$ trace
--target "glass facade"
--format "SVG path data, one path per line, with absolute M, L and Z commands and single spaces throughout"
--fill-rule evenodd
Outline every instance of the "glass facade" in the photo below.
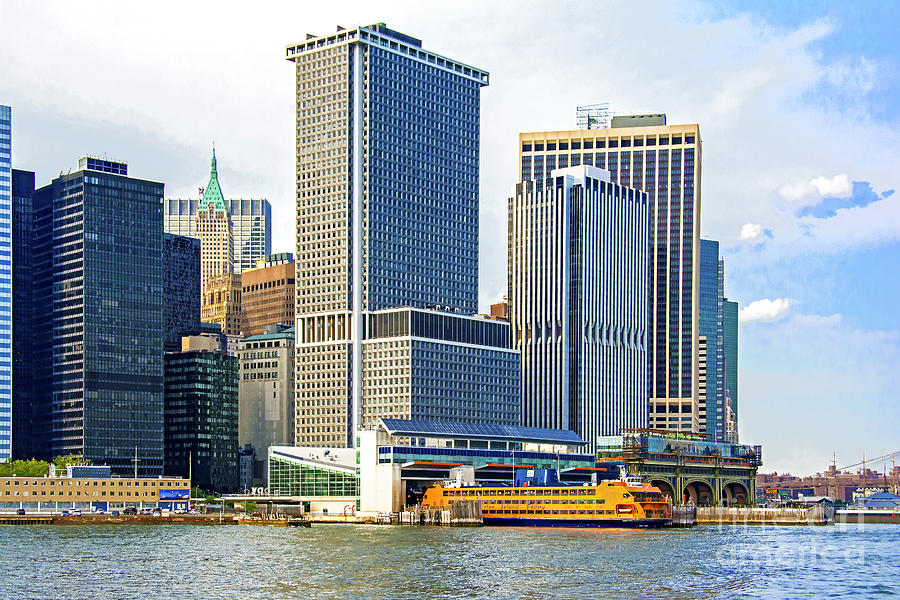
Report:
M 193 484 L 207 491 L 230 492 L 238 489 L 239 477 L 238 453 L 239 369 L 239 358 L 219 352 L 194 351 L 165 354 L 165 456 L 166 474 L 187 477 L 190 473 Z
M 521 182 L 509 202 L 509 311 L 515 349 L 521 350 L 522 372 L 521 395 L 524 426 L 569 429 L 593 446 L 598 436 L 618 433 L 619 429 L 647 427 L 649 298 L 647 282 L 649 255 L 647 194 L 606 181 L 606 173 L 594 167 L 583 165 L 552 172 L 550 178 Z
M 427 419 L 482 424 L 518 425 L 520 420 L 519 379 L 519 353 L 510 348 L 509 323 L 407 308 L 369 314 L 369 332 L 363 349 L 363 428 L 375 427 L 379 418 Z
M 701 144 L 698 125 L 689 125 L 617 127 L 613 128 L 520 134 L 521 180 L 540 179 L 560 164 L 589 164 L 609 170 L 612 182 L 644 191 L 648 194 L 651 249 L 649 275 L 650 294 L 649 367 L 650 397 L 654 399 L 696 399 L 698 309 L 694 304 L 698 285 L 696 260 L 698 251 L 699 227 L 700 198 Z M 696 419 L 695 413 L 687 424 L 689 430 Z
M 32 323 L 33 251 L 33 226 L 32 199 L 34 191 L 35 172 L 12 170 L 13 224 L 12 228 L 13 253 L 13 398 L 13 458 L 28 458 L 37 455 L 38 451 L 33 445 L 33 421 L 31 412 L 33 337 Z
M 0 105 L 0 461 L 8 459 L 12 456 L 13 410 L 13 346 L 13 274 L 12 253 L 13 249 L 12 230 L 13 205 L 12 198 L 11 139 L 11 107 Z
M 200 332 L 200 263 L 201 259 L 200 241 L 193 238 L 169 234 L 164 234 L 164 254 L 165 276 L 164 283 L 165 305 L 165 350 L 169 352 L 181 350 L 181 336 L 196 335 Z
M 725 439 L 725 404 L 723 339 L 724 335 L 724 305 L 723 263 L 719 257 L 719 242 L 705 239 L 700 241 L 699 292 L 699 335 L 706 338 L 705 384 L 705 431 L 713 441 L 721 441 Z
M 723 348 L 725 379 L 725 383 L 727 394 L 730 400 L 735 422 L 738 423 L 738 307 L 738 303 L 724 299 L 723 305 L 724 309 L 724 316 L 723 321 L 724 325 Z
M 164 184 L 96 171 L 83 170 L 62 176 L 34 192 L 34 297 L 41 300 L 34 305 L 34 374 L 33 419 L 39 431 L 35 440 L 43 458 L 68 453 L 81 453 L 94 463 L 110 465 L 115 473 L 133 475 L 137 453 L 137 471 L 140 476 L 157 476 L 163 471 L 163 354 L 164 324 L 162 203 Z
M 354 497 L 359 496 L 359 476 L 345 469 L 330 468 L 326 465 L 319 465 L 285 457 L 269 456 L 269 493 L 274 496 L 333 497 L 337 496 Z

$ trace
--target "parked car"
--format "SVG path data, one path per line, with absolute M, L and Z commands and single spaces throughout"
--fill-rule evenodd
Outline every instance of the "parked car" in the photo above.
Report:
M 143 508 L 145 509 L 141 509 L 140 514 L 145 515 L 152 515 L 155 511 L 154 509 L 148 508 Z
M 114 510 L 112 511 L 111 512 L 111 516 L 120 516 L 120 511 Z
M 130 507 L 125 507 L 122 512 L 123 515 L 136 515 L 138 510 L 134 507 L 128 506 Z
M 81 516 L 82 513 L 81 513 L 80 509 L 72 509 L 70 512 L 70 516 Z
M 64 510 L 61 512 L 61 516 L 66 517 L 70 515 L 70 511 L 68 510 Z
M 17 515 L 25 515 L 26 513 L 25 509 L 23 508 L 18 508 L 16 512 Z
M 100 515 L 104 515 L 108 514 L 107 510 L 99 509 L 95 511 L 95 514 Z

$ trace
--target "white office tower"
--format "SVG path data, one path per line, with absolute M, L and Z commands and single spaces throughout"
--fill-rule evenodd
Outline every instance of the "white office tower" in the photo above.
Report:
M 621 428 L 646 427 L 648 410 L 647 353 L 649 295 L 647 282 L 649 241 L 647 193 L 610 182 L 610 172 L 589 165 L 553 170 L 548 177 L 518 183 L 509 204 L 509 270 L 510 316 L 514 348 L 521 351 L 522 373 L 521 387 L 523 426 L 570 429 L 595 446 L 599 435 L 618 435 Z

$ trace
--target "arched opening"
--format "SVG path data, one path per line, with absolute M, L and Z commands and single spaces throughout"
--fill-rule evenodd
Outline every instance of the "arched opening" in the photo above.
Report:
M 725 505 L 744 505 L 748 504 L 749 494 L 747 489 L 742 483 L 736 482 L 730 482 L 723 487 L 722 497 Z
M 713 504 L 713 494 L 712 489 L 705 481 L 694 481 L 687 484 L 684 488 L 683 497 L 683 501 L 688 504 L 693 504 L 699 506 L 707 506 Z
M 650 484 L 658 488 L 664 497 L 670 501 L 674 503 L 676 499 L 674 493 L 673 486 L 666 480 L 651 480 Z

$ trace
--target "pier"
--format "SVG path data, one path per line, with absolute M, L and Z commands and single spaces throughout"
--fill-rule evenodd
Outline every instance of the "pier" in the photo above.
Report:
M 824 506 L 816 506 L 810 509 L 800 508 L 738 508 L 716 507 L 700 507 L 696 509 L 696 520 L 698 525 L 825 525 L 833 522 L 833 511 L 829 512 Z

